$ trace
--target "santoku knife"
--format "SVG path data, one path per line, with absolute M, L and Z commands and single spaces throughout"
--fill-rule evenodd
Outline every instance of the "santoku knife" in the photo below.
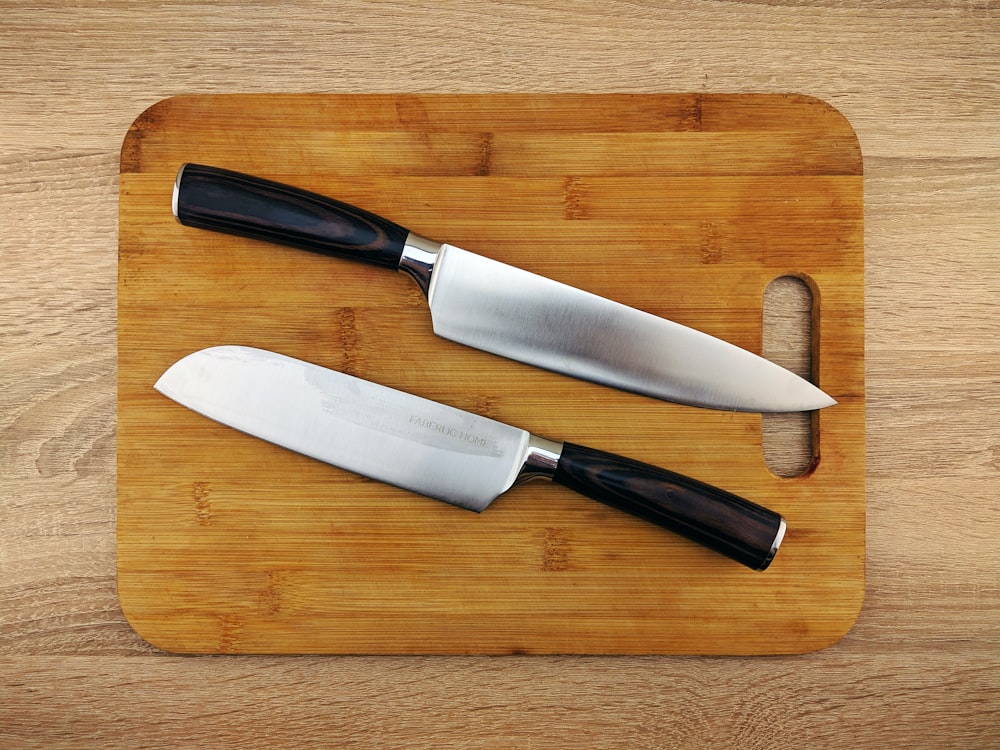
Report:
M 412 277 L 427 297 L 435 333 L 444 338 L 567 375 L 666 400 L 698 406 L 737 411 L 782 412 L 820 409 L 836 402 L 812 383 L 765 359 L 710 335 L 450 245 L 433 242 L 370 212 L 298 188 L 214 167 L 188 164 L 181 167 L 174 186 L 173 213 L 182 224 L 289 245 L 329 255 L 344 257 L 398 270 Z
M 751 568 L 762 570 L 770 564 L 784 536 L 785 522 L 779 514 L 730 493 L 676 473 L 599 450 L 545 439 L 506 424 L 276 353 L 248 347 L 222 346 L 194 352 L 172 365 L 155 383 L 156 390 L 194 411 L 243 432 L 350 471 L 480 513 L 501 494 L 526 480 L 545 477 L 587 496 L 684 535 Z

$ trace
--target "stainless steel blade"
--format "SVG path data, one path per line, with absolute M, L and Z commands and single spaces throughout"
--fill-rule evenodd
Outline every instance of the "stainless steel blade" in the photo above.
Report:
M 246 433 L 341 468 L 474 511 L 481 511 L 514 483 L 523 467 L 531 436 L 526 431 L 386 387 L 268 351 L 238 346 L 220 346 L 192 353 L 171 366 L 153 386 L 162 394 L 205 416 Z
M 433 264 L 428 295 L 435 333 L 445 338 L 547 369 L 645 395 L 698 406 L 739 411 L 784 412 L 820 409 L 837 403 L 829 395 L 799 376 L 753 353 L 699 331 L 552 280 L 449 245 L 442 245 Z

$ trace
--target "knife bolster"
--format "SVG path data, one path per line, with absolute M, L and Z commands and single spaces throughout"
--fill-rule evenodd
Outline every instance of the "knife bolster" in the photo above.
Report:
M 530 434 L 522 466 L 514 482 L 514 487 L 535 479 L 543 479 L 552 480 L 555 474 L 563 448 L 563 444 Z
M 406 238 L 398 266 L 399 271 L 411 277 L 422 291 L 425 297 L 429 297 L 430 286 L 434 267 L 442 247 L 441 244 L 410 232 Z

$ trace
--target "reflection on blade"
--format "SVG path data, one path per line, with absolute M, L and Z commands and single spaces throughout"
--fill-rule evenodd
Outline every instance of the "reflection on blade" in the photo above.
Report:
M 163 374 L 154 387 L 166 396 L 203 415 L 254 436 L 341 468 L 479 512 L 514 483 L 530 435 L 524 431 L 495 421 L 275 353 L 246 347 L 222 346 L 196 352 L 177 362 Z
M 587 380 L 662 399 L 718 409 L 767 412 L 815 410 L 835 404 L 834 400 L 814 385 L 766 359 L 721 340 L 695 330 L 514 267 L 445 244 L 435 265 L 429 298 L 435 332 L 442 337 L 523 362 Z

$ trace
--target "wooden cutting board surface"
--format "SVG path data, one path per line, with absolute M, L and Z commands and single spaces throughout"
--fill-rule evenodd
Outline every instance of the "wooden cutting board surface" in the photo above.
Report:
M 826 103 L 798 95 L 280 95 L 184 96 L 163 101 L 138 117 L 123 142 L 120 189 L 118 455 L 118 588 L 124 613 L 140 635 L 166 651 L 211 653 L 596 653 L 761 654 L 806 652 L 832 644 L 848 631 L 860 610 L 864 588 L 865 488 L 862 157 L 848 121 Z M 813 416 L 815 462 L 801 477 L 780 478 L 762 460 L 761 416 L 684 407 L 569 379 L 438 339 L 417 286 L 401 274 L 178 225 L 169 208 L 174 175 L 187 160 L 284 181 L 368 208 L 418 232 L 621 301 L 760 351 L 763 290 L 778 276 L 801 276 L 813 293 L 813 376 L 840 404 Z M 160 396 L 151 386 L 170 363 L 195 350 L 222 343 L 267 348 L 501 420 L 545 436 L 609 450 L 709 481 L 783 513 L 790 525 L 784 544 L 769 570 L 756 573 L 665 531 L 548 483 L 537 482 L 512 490 L 479 515 L 340 471 L 218 425 Z

